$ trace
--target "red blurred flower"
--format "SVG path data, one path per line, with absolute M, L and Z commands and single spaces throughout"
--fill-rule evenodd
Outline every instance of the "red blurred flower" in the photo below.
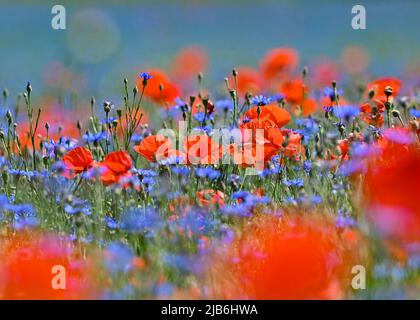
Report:
M 92 275 L 89 265 L 76 256 L 71 244 L 58 237 L 50 235 L 40 235 L 31 231 L 31 234 L 25 233 L 14 235 L 12 239 L 8 240 L 2 251 L 0 259 L 0 299 L 21 299 L 25 300 L 42 299 L 54 300 L 61 299 L 90 299 L 94 298 L 94 292 L 90 275 Z M 52 270 L 54 266 L 64 267 L 65 275 L 64 272 L 65 289 L 53 288 L 53 279 L 58 273 Z
M 299 56 L 296 50 L 289 48 L 276 48 L 278 49 L 273 49 L 266 54 L 261 63 L 260 67 L 263 77 L 267 80 L 271 81 L 277 79 L 286 73 L 293 71 L 297 67 L 299 60 Z
M 151 70 L 147 72 L 154 77 L 148 80 L 147 85 L 144 92 L 145 96 L 157 103 L 172 103 L 176 98 L 180 96 L 180 91 L 178 87 L 170 80 L 166 74 L 158 70 Z M 143 79 L 139 77 L 137 86 L 141 92 L 143 85 Z
M 170 140 L 164 136 L 160 135 L 150 135 L 142 140 L 139 146 L 134 146 L 134 150 L 144 157 L 144 158 L 150 162 L 155 162 L 160 159 L 169 156 L 169 153 L 172 148 L 172 145 Z
M 237 298 L 244 294 L 246 298 L 257 299 L 336 299 L 342 297 L 346 278 L 351 275 L 352 262 L 354 258 L 346 239 L 340 235 L 338 228 L 328 221 L 311 219 L 297 218 L 290 220 L 271 217 L 258 220 L 243 233 L 242 237 L 237 239 L 232 246 L 234 253 L 230 252 L 229 256 L 233 261 L 223 268 L 232 272 L 235 288 L 223 287 L 226 298 Z
M 368 84 L 367 88 L 368 92 L 374 90 L 375 92 L 375 98 L 383 102 L 387 100 L 386 96 L 384 93 L 385 88 L 388 86 L 392 87 L 393 91 L 393 97 L 397 96 L 399 91 L 400 91 L 402 84 L 400 80 L 396 78 L 392 78 L 390 77 L 388 78 L 382 78 L 375 80 Z
M 75 174 L 81 173 L 87 170 L 92 166 L 94 162 L 93 157 L 90 151 L 83 147 L 76 147 L 67 153 L 63 158 L 63 162 L 65 163 L 66 169 L 65 175 L 70 178 Z
M 132 166 L 132 161 L 130 155 L 125 151 L 116 151 L 110 153 L 105 157 L 104 161 L 99 164 L 103 171 L 102 170 L 101 176 L 101 180 L 104 185 L 108 185 L 120 182 L 121 179 L 129 177 L 131 174 L 130 170 Z
M 418 200 L 418 196 L 420 193 L 420 151 L 410 138 L 408 131 L 404 133 L 405 129 L 391 128 L 384 133 L 384 137 L 378 143 L 381 148 L 382 152 L 371 159 L 368 166 L 368 171 L 363 182 L 363 191 L 364 199 L 368 216 L 382 234 L 388 237 L 404 242 L 412 242 L 420 240 L 420 208 Z
M 186 160 L 188 164 L 217 164 L 223 155 L 223 148 L 217 141 L 213 141 L 208 135 L 200 135 L 190 136 L 185 139 L 183 145 L 184 149 L 186 152 Z
M 255 95 L 260 93 L 262 88 L 262 83 L 261 78 L 257 70 L 247 67 L 241 67 L 237 69 L 238 74 L 237 79 L 237 85 L 238 93 L 240 97 L 244 97 L 246 93 L 251 93 Z M 232 88 L 234 84 L 234 77 L 230 75 L 229 82 Z
M 304 95 L 308 95 L 309 89 L 302 83 L 304 82 L 300 79 L 296 79 L 288 81 L 282 84 L 280 88 L 280 91 L 284 96 L 287 102 L 293 104 L 297 104 L 297 105 L 301 104 L 304 97 Z
M 196 78 L 199 72 L 205 72 L 207 68 L 208 62 L 208 58 L 206 53 L 202 47 L 198 46 L 190 46 L 181 50 L 174 59 L 172 63 L 172 74 L 174 78 L 179 79 L 186 79 L 190 80 Z

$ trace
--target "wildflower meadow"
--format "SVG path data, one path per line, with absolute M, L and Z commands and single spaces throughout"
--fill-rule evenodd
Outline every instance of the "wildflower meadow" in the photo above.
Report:
M 19 90 L 4 89 L 0 105 L 0 299 L 248 299 L 418 299 L 420 275 L 420 184 L 420 102 L 419 87 L 412 74 L 391 75 L 385 70 L 379 73 L 369 71 L 366 62 L 366 50 L 359 46 L 350 47 L 341 63 L 336 59 L 316 61 L 292 46 L 274 44 L 250 65 L 233 65 L 223 73 L 212 73 L 209 55 L 201 45 L 186 46 L 169 57 L 171 67 L 158 67 L 152 64 L 135 65 L 129 74 L 119 73 L 112 80 L 116 94 L 84 95 L 72 100 L 66 95 L 75 88 L 47 90 L 37 81 L 17 79 Z M 70 69 L 61 65 L 59 74 L 46 79 L 51 82 L 72 78 L 71 84 L 79 83 Z

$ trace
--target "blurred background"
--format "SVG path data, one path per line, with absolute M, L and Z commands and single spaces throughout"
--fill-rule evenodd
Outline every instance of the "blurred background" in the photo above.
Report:
M 368 71 L 374 75 L 400 76 L 407 73 L 418 73 L 420 61 L 419 21 L 420 1 L 411 0 L 363 1 L 304 1 L 272 0 L 262 1 L 234 0 L 207 0 L 173 1 L 169 0 L 107 1 L 82 1 L 0 0 L 0 88 L 7 87 L 13 95 L 24 90 L 28 80 L 40 94 L 58 91 L 77 92 L 81 97 L 95 95 L 99 100 L 121 95 L 123 77 L 133 79 L 138 72 L 148 67 L 169 68 L 175 55 L 182 49 L 192 45 L 199 46 L 208 55 L 208 67 L 205 74 L 209 82 L 221 82 L 233 67 L 244 65 L 255 67 L 270 48 L 287 46 L 296 48 L 300 54 L 301 66 L 320 59 L 332 59 L 339 62 L 346 58 L 346 48 L 355 46 L 364 48 L 364 58 Z M 353 30 L 351 26 L 351 7 L 357 4 L 364 4 L 367 12 L 367 30 Z M 66 30 L 53 30 L 51 26 L 51 8 L 58 3 L 66 7 Z

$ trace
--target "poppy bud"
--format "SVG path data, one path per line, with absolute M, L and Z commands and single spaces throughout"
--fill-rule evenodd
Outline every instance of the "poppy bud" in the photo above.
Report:
M 3 96 L 5 100 L 9 95 L 9 92 L 7 88 L 6 87 L 3 91 Z
M 6 114 L 6 118 L 7 118 L 9 126 L 12 122 L 12 115 L 9 109 Z
M 46 130 L 48 131 L 50 127 L 49 123 L 47 122 L 46 121 L 45 126 Z
M 190 96 L 190 104 L 192 107 L 194 103 L 196 98 L 195 96 Z
M 232 70 L 232 75 L 235 77 L 237 77 L 238 73 L 239 72 L 235 69 Z
M 392 115 L 397 118 L 400 117 L 400 112 L 398 110 L 394 109 L 393 111 L 392 109 Z
M 308 74 L 309 70 L 307 66 L 305 66 L 302 71 L 302 74 L 305 79 Z
M 133 93 L 135 96 L 138 92 L 138 88 L 136 85 L 133 89 Z
M 122 110 L 121 109 L 117 109 L 116 111 L 117 113 L 117 115 L 120 119 L 122 116 Z
M 369 99 L 372 99 L 374 97 L 375 93 L 375 91 L 374 90 L 370 90 L 368 94 Z
M 386 86 L 384 90 L 385 95 L 388 97 L 390 97 L 393 93 L 393 88 L 390 86 Z
M 103 107 L 104 105 L 104 111 L 105 113 L 109 113 L 111 110 L 111 103 L 107 101 L 105 101 Z
M 208 101 L 207 106 L 207 110 L 208 114 L 212 114 L 214 111 L 214 104 L 210 101 Z
M 26 90 L 28 94 L 32 92 L 32 87 L 29 81 L 27 84 Z
M 124 84 L 127 85 L 128 83 L 128 79 L 126 78 L 124 78 Z

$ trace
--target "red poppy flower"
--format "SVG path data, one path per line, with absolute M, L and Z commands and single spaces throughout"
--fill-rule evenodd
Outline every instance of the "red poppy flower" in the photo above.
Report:
M 190 164 L 215 164 L 219 162 L 223 155 L 223 149 L 221 145 L 217 142 L 212 140 L 209 136 L 205 135 L 197 135 L 193 136 L 190 136 L 185 139 L 183 146 L 186 151 L 187 163 Z
M 200 72 L 205 72 L 207 68 L 208 62 L 208 58 L 206 53 L 202 47 L 196 46 L 191 46 L 183 49 L 179 52 L 172 63 L 172 74 L 174 78 L 179 79 L 189 79 L 187 80 L 195 79 Z
M 386 100 L 386 96 L 384 92 L 386 87 L 388 86 L 392 87 L 393 91 L 392 97 L 393 96 L 397 96 L 399 91 L 400 91 L 402 84 L 400 80 L 396 78 L 392 78 L 390 77 L 388 78 L 382 78 L 375 80 L 368 84 L 367 88 L 368 92 L 374 90 L 375 92 L 375 98 L 381 101 L 385 102 Z
M 172 82 L 170 80 L 166 74 L 160 71 L 156 70 L 152 70 L 147 72 L 153 76 L 153 78 L 149 79 L 146 87 L 144 92 L 145 96 L 157 103 L 172 103 L 180 95 L 180 91 L 178 87 Z M 140 91 L 143 86 L 143 79 L 139 78 L 138 81 L 138 87 Z M 162 90 L 160 89 L 162 85 Z
M 281 76 L 290 71 L 292 71 L 296 68 L 298 64 L 299 58 L 297 51 L 291 48 L 278 48 L 270 51 L 267 54 L 263 59 L 260 66 L 261 71 L 265 79 L 270 80 L 270 81 L 280 77 Z
M 258 72 L 251 68 L 245 67 L 241 67 L 237 69 L 238 73 L 237 80 L 237 87 L 239 96 L 243 98 L 246 93 L 251 93 L 255 95 L 260 93 L 262 88 L 262 83 L 261 78 Z M 234 88 L 234 77 L 230 75 L 229 82 L 232 88 Z
M 311 79 L 317 87 L 323 87 L 328 86 L 334 81 L 339 80 L 340 76 L 339 68 L 337 64 L 330 60 L 326 59 L 321 59 L 314 64 L 311 68 L 309 75 Z
M 317 102 L 312 98 L 306 98 L 303 102 L 301 106 L 301 111 L 302 115 L 306 117 L 316 112 L 317 110 Z
M 291 121 L 291 117 L 289 112 L 282 108 L 274 104 L 258 107 L 254 107 L 249 110 L 244 114 L 243 119 L 251 120 L 241 125 L 241 128 L 250 128 L 256 123 L 266 123 L 267 127 L 274 126 L 280 128 L 284 126 Z M 258 116 L 258 109 L 260 110 L 260 114 Z M 250 121 L 252 124 L 247 125 Z M 253 124 L 252 121 L 257 121 Z
M 420 240 L 420 208 L 418 200 L 418 196 L 420 191 L 420 152 L 418 148 L 407 140 L 408 136 L 394 129 L 391 133 L 380 142 L 382 152 L 374 157 L 369 163 L 368 170 L 363 183 L 363 192 L 367 215 L 378 229 L 384 236 L 404 242 L 415 242 Z
M 85 148 L 80 146 L 75 148 L 70 151 L 63 157 L 63 161 L 65 164 L 67 171 L 69 172 L 78 174 L 87 170 L 92 166 L 93 162 L 93 157 L 90 151 Z
M 118 183 L 121 179 L 129 177 L 131 175 L 130 170 L 132 166 L 132 161 L 130 155 L 125 151 L 116 151 L 108 154 L 104 160 L 104 161 L 99 164 L 103 171 L 101 174 L 101 180 L 103 184 L 108 185 Z
M 6 240 L 6 244 L 3 248 L 0 259 L 0 299 L 17 299 L 21 300 L 46 299 L 50 300 L 65 299 L 90 299 L 94 298 L 93 282 L 88 278 L 92 273 L 88 264 L 77 257 L 70 244 L 61 239 L 54 236 L 44 235 L 40 235 L 31 231 L 31 234 L 21 233 L 13 236 L 11 240 Z M 65 286 L 65 289 L 61 288 L 53 287 L 53 283 L 56 285 Z M 60 276 L 60 281 L 58 279 L 54 282 L 54 276 Z M 62 268 L 58 271 L 57 267 Z M 64 272 L 59 275 L 58 272 Z
M 371 125 L 379 128 L 383 125 L 384 121 L 384 117 L 382 114 L 385 110 L 385 106 L 383 102 L 379 99 L 373 99 L 372 101 L 368 102 L 365 103 L 360 106 L 360 109 L 362 113 L 362 117 L 363 121 Z
M 341 237 L 338 229 L 333 223 L 323 220 L 297 218 L 290 220 L 286 218 L 282 220 L 276 217 L 259 219 L 243 232 L 243 236 L 234 241 L 229 257 L 234 261 L 223 268 L 232 272 L 232 276 L 228 277 L 230 281 L 234 280 L 234 288 L 224 287 L 224 294 L 229 298 L 239 297 L 243 296 L 252 299 L 336 299 L 342 297 L 344 285 L 348 282 L 354 256 L 351 252 L 351 246 L 346 244 L 347 240 Z
M 284 137 L 284 142 L 281 149 L 281 154 L 289 158 L 296 158 L 300 156 L 304 155 L 305 149 L 301 143 L 302 137 L 302 135 L 295 133 L 291 130 L 285 129 L 286 130 L 282 130 L 282 134 Z
M 301 79 L 295 79 L 289 81 L 282 84 L 280 88 L 280 92 L 284 95 L 285 99 L 288 103 L 295 104 L 301 104 L 303 99 L 304 95 L 308 94 L 309 90 L 303 83 Z
M 170 140 L 164 136 L 160 135 L 150 135 L 142 140 L 139 146 L 134 146 L 134 150 L 144 157 L 144 158 L 150 162 L 155 162 L 163 158 L 167 158 L 171 149 L 172 149 L 172 145 Z

